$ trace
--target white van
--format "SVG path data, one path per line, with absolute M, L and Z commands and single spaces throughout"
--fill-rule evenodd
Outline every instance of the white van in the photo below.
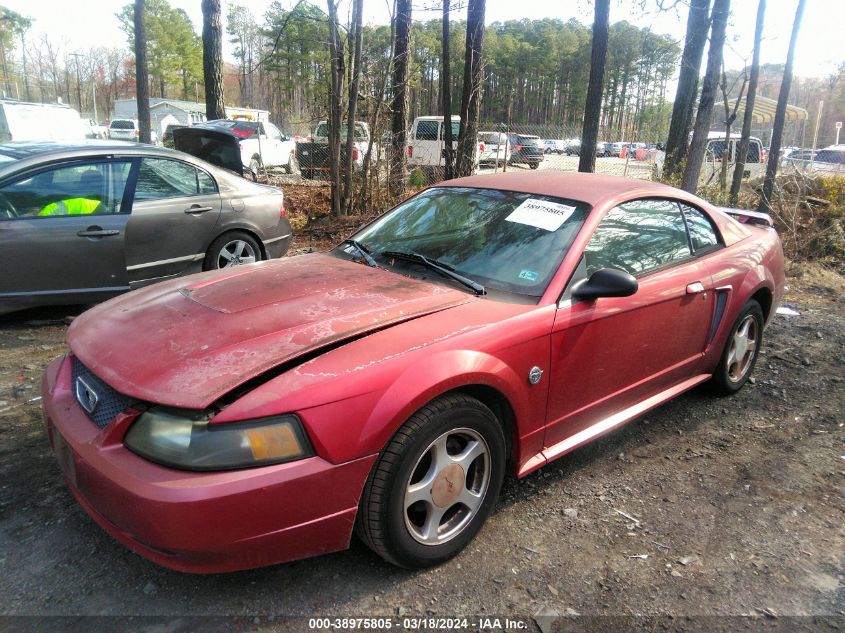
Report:
M 408 155 L 407 162 L 409 169 L 419 168 L 427 172 L 436 172 L 435 168 L 445 167 L 444 116 L 422 116 L 415 118 L 411 128 L 407 148 Z M 451 121 L 453 140 L 453 150 L 456 150 L 461 121 L 459 115 L 452 115 Z M 478 166 L 480 145 L 477 141 L 474 156 L 474 171 Z
M 83 123 L 78 112 L 65 104 L 46 104 L 25 102 L 8 99 L 0 99 L 0 143 L 15 141 L 51 141 L 82 140 L 89 136 L 91 132 Z
M 734 166 L 736 162 L 736 151 L 740 141 L 741 135 L 737 133 L 730 134 L 727 152 L 725 146 L 725 132 L 711 131 L 708 136 L 704 159 L 699 179 L 703 183 L 713 183 L 718 181 L 723 158 L 727 156 L 728 160 L 728 181 L 732 178 Z M 766 168 L 766 158 L 762 142 L 759 138 L 751 136 L 749 142 L 744 169 L 743 178 L 751 178 L 763 176 Z

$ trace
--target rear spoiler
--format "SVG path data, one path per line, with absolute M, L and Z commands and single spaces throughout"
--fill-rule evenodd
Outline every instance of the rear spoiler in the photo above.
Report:
M 717 207 L 718 210 L 732 217 L 741 223 L 745 224 L 749 224 L 766 227 L 773 227 L 774 223 L 770 215 L 765 213 L 758 212 L 747 210 L 724 207 Z

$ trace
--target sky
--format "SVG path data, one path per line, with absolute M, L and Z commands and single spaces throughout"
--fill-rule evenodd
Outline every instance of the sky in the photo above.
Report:
M 42 33 L 73 50 L 85 50 L 93 46 L 127 47 L 126 37 L 119 27 L 115 13 L 130 0 L 74 0 L 71 7 L 56 0 L 0 0 L 0 4 L 35 19 L 32 32 L 37 38 Z M 845 0 L 808 0 L 797 47 L 795 73 L 803 77 L 824 77 L 834 72 L 845 59 L 845 49 L 841 42 L 845 25 Z M 586 24 L 591 23 L 593 7 L 589 0 L 487 0 L 486 23 L 527 18 L 557 17 L 565 20 L 575 18 Z M 650 25 L 655 32 L 666 33 L 681 41 L 685 33 L 687 0 L 679 0 L 677 9 L 664 12 L 656 11 L 657 0 L 611 0 L 610 22 L 625 20 L 642 27 Z M 746 62 L 750 63 L 757 6 L 757 0 L 733 0 L 725 60 L 728 69 L 742 69 Z M 762 63 L 781 63 L 785 61 L 797 0 L 768 0 L 765 33 L 761 56 Z M 365 21 L 372 24 L 389 23 L 392 0 L 365 0 Z M 173 6 L 184 9 L 192 20 L 197 31 L 201 30 L 201 0 L 169 0 Z M 440 0 L 414 0 L 414 19 L 431 19 L 439 17 L 439 10 L 423 10 L 440 5 Z M 250 7 L 259 21 L 273 0 L 240 0 L 239 4 Z M 232 47 L 228 42 L 224 44 L 224 57 L 232 61 Z M 340 0 L 341 15 L 348 13 L 350 0 Z M 295 0 L 279 0 L 283 7 L 293 6 Z M 453 20 L 465 16 L 465 10 L 453 12 Z

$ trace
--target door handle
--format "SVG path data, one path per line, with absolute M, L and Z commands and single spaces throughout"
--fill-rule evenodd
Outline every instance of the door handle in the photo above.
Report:
M 90 237 L 97 238 L 120 235 L 120 231 L 115 229 L 102 229 L 98 227 L 89 227 L 88 229 L 77 232 L 78 237 Z
M 184 210 L 188 214 L 199 214 L 214 210 L 212 206 L 203 206 L 195 204 Z
M 686 294 L 695 294 L 704 293 L 705 289 L 702 283 L 697 281 L 689 284 L 686 287 Z

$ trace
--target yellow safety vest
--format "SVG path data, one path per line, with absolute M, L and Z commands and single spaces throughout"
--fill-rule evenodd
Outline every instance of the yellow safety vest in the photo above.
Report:
M 97 200 L 82 198 L 72 198 L 51 203 L 45 206 L 39 211 L 38 216 L 53 216 L 76 215 L 92 215 L 101 203 Z

